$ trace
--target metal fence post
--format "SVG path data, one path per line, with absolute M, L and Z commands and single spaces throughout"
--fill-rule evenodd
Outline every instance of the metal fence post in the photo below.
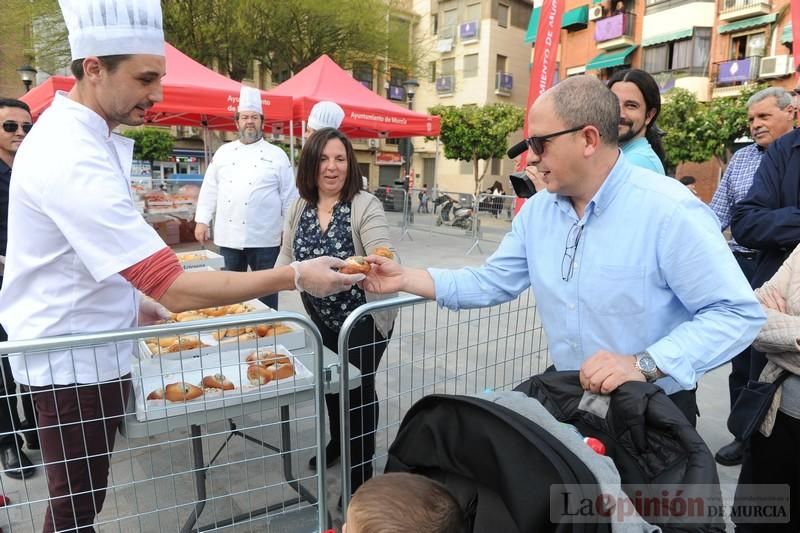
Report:
M 479 218 L 480 196 L 476 195 L 472 195 L 473 210 L 472 215 L 472 234 L 473 244 L 464 255 L 470 255 L 471 252 L 476 249 L 482 254 L 484 253 L 480 245 L 478 228 L 479 222 Z

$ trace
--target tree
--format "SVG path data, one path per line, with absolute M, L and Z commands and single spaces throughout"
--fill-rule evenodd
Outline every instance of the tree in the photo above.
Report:
M 71 58 L 67 32 L 58 4 L 58 0 L 3 0 L 0 4 L 0 16 L 3 28 L 24 28 L 24 39 L 17 45 L 22 46 L 27 60 L 39 70 L 49 73 L 53 73 L 69 64 Z
M 156 161 L 162 161 L 171 157 L 174 146 L 175 140 L 170 131 L 165 129 L 144 127 L 124 131 L 123 135 L 135 141 L 133 157 L 138 160 L 147 161 L 152 164 Z
M 473 105 L 459 107 L 447 106 L 436 106 L 429 109 L 429 113 L 441 116 L 441 127 L 440 138 L 444 146 L 445 156 L 450 159 L 472 162 L 473 172 L 476 196 L 482 189 L 482 181 L 491 163 L 491 159 L 503 157 L 507 149 L 507 138 L 513 132 L 522 128 L 524 121 L 524 112 L 522 108 L 514 105 L 498 103 L 481 107 Z M 485 160 L 483 171 L 479 172 L 479 160 Z
M 672 89 L 665 96 L 658 124 L 666 132 L 664 143 L 668 160 L 676 164 L 682 162 L 704 162 L 716 157 L 723 167 L 728 163 L 734 141 L 748 133 L 747 112 L 747 100 L 756 92 L 764 88 L 764 84 L 745 87 L 738 96 L 717 98 L 708 103 L 698 102 L 693 93 L 681 88 Z
M 325 53 L 344 68 L 351 68 L 354 62 L 363 61 L 373 64 L 380 57 L 387 68 L 392 65 L 412 71 L 419 62 L 419 46 L 411 47 L 410 25 L 393 15 L 396 2 L 380 0 L 339 0 L 335 2 L 321 2 L 317 0 L 168 0 L 163 3 L 165 32 L 169 41 L 190 56 L 207 65 L 217 62 L 226 74 L 238 81 L 248 76 L 254 59 L 273 72 L 284 70 L 296 73 Z

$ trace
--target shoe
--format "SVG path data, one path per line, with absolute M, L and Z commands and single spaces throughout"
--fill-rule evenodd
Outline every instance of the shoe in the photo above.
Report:
M 336 464 L 337 464 L 340 458 L 340 451 L 338 445 L 334 445 L 332 441 L 326 445 L 326 469 L 331 467 Z M 316 471 L 317 469 L 317 457 L 313 456 L 309 461 L 308 465 L 310 469 Z
M 28 449 L 33 450 L 39 450 L 40 448 L 38 433 L 38 431 L 35 426 L 24 422 L 21 426 L 21 431 L 23 435 Z
M 14 446 L 3 446 L 0 450 L 0 464 L 6 475 L 14 479 L 20 480 L 31 476 L 35 469 L 32 463 L 26 454 L 21 450 Z
M 725 466 L 734 466 L 739 465 L 743 462 L 744 443 L 735 439 L 734 441 L 720 448 L 715 455 L 716 462 Z

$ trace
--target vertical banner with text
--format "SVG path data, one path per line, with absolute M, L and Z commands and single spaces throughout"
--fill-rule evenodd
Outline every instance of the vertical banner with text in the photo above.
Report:
M 534 58 L 531 70 L 529 90 L 525 112 L 524 135 L 528 137 L 528 111 L 539 96 L 552 86 L 557 60 L 558 47 L 561 33 L 561 22 L 565 6 L 565 0 L 544 0 L 541 7 L 534 51 Z M 526 162 L 527 151 L 520 156 L 517 170 L 524 170 Z M 792 2 L 800 2 L 800 0 L 792 0 Z
M 791 0 L 790 9 L 791 13 L 792 31 L 793 44 L 792 48 L 793 54 L 793 68 L 796 69 L 800 64 L 800 0 Z

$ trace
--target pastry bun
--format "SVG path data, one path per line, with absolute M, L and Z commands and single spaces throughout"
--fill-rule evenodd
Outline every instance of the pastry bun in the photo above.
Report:
M 394 255 L 393 253 L 389 248 L 385 247 L 377 247 L 373 252 L 374 255 L 376 255 L 384 257 L 390 259 L 394 259 Z
M 164 395 L 168 401 L 175 402 L 184 402 L 193 400 L 203 395 L 203 389 L 195 385 L 184 382 L 176 382 L 166 386 Z
M 202 381 L 202 386 L 205 388 L 216 389 L 229 390 L 233 390 L 235 387 L 235 385 L 223 375 L 218 373 L 213 375 L 205 376 Z
M 363 256 L 354 256 L 346 259 L 346 265 L 340 268 L 338 272 L 345 274 L 360 274 L 358 273 L 367 274 L 371 269 L 371 265 L 365 260 Z

